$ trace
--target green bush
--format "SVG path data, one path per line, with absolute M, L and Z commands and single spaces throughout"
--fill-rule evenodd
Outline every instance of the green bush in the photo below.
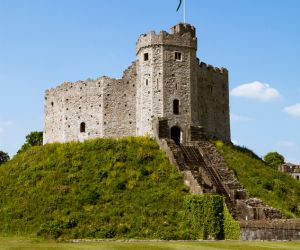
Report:
M 236 240 L 240 239 L 240 226 L 238 222 L 233 219 L 228 209 L 225 204 L 223 214 L 224 212 L 224 231 L 225 239 Z
M 23 144 L 21 148 L 17 153 L 19 153 L 23 152 L 27 150 L 31 147 L 35 146 L 39 146 L 43 144 L 43 132 L 41 131 L 34 131 L 32 132 L 31 132 L 26 136 L 26 140 L 24 144 Z
M 40 229 L 37 233 L 37 235 L 42 236 L 46 238 L 51 238 L 56 239 L 61 235 L 63 231 L 63 227 L 61 224 L 61 222 L 55 221 L 50 221 L 41 225 Z
M 224 239 L 224 217 L 223 210 L 224 212 L 223 201 L 223 197 L 216 195 L 191 195 L 185 197 L 185 204 L 187 216 L 188 219 L 191 223 L 192 227 L 197 234 L 197 237 L 201 239 Z
M 10 160 L 10 158 L 8 154 L 6 152 L 0 151 L 0 165 L 4 163 L 5 163 Z
M 233 219 L 225 204 L 224 199 L 222 196 L 207 194 L 202 195 L 189 195 L 185 197 L 185 201 L 186 217 L 194 231 L 190 233 L 201 239 L 225 239 L 238 240 L 240 237 L 240 227 L 238 222 Z
M 277 170 L 278 166 L 284 163 L 284 159 L 285 160 L 283 156 L 277 152 L 270 152 L 264 156 L 264 160 L 268 165 Z

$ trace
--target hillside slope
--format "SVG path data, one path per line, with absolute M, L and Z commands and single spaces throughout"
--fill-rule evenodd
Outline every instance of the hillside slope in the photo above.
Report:
M 182 178 L 174 166 L 170 165 L 169 161 L 153 139 L 138 137 L 117 140 L 109 139 L 99 139 L 78 143 L 52 144 L 32 148 L 18 155 L 0 168 L 0 232 L 5 233 L 38 234 L 56 237 L 60 236 L 76 238 L 90 237 L 105 238 L 119 237 L 126 238 L 147 238 L 178 239 L 193 238 L 193 234 L 184 220 L 183 198 L 189 192 L 183 183 Z
M 228 144 L 224 144 L 220 142 L 216 142 L 216 146 L 223 156 L 229 168 L 233 170 L 239 181 L 248 191 L 251 197 L 256 197 L 260 198 L 269 205 L 281 210 L 286 217 L 290 218 L 300 217 L 300 182 L 294 179 L 290 176 L 273 169 L 267 165 L 252 152 L 248 149 Z

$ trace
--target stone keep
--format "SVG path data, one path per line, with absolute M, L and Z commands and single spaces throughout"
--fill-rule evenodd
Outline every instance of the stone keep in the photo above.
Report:
M 192 25 L 180 23 L 172 28 L 170 33 L 162 31 L 158 34 L 152 32 L 140 36 L 136 44 L 136 59 L 129 68 L 125 70 L 121 79 L 114 79 L 106 77 L 101 77 L 95 80 L 80 81 L 73 83 L 64 83 L 57 87 L 46 91 L 45 96 L 45 110 L 44 143 L 76 141 L 100 137 L 115 137 L 148 135 L 159 138 L 172 138 L 178 143 L 185 143 L 206 138 L 215 138 L 230 142 L 229 100 L 228 79 L 228 71 L 224 68 L 219 69 L 201 62 L 196 56 L 197 46 L 196 30 Z

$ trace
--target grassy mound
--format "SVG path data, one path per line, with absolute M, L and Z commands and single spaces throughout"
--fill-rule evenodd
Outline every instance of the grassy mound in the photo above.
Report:
M 218 142 L 215 144 L 222 154 L 230 169 L 232 169 L 240 182 L 245 187 L 252 197 L 256 197 L 260 198 L 269 205 L 280 209 L 286 217 L 300 217 L 300 182 L 288 175 L 280 172 L 267 165 L 251 151 L 245 148 Z
M 0 232 L 11 234 L 36 234 L 50 237 L 83 238 L 93 237 L 102 238 L 135 238 L 188 239 L 194 237 L 184 218 L 184 197 L 188 191 L 175 167 L 171 165 L 154 140 L 147 138 L 139 138 L 111 139 L 98 139 L 80 143 L 52 144 L 31 148 L 15 157 L 0 168 Z

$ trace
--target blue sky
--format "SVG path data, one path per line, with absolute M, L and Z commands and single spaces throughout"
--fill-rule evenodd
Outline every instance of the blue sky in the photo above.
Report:
M 107 1 L 93 0 L 0 0 L 0 149 L 13 155 L 24 142 L 26 134 L 31 131 L 43 129 L 43 96 L 46 89 L 56 86 L 64 81 L 73 81 L 98 77 L 103 75 L 119 77 L 135 58 L 135 43 L 139 35 L 151 31 L 169 30 L 170 27 L 182 21 L 182 12 L 175 13 L 179 0 L 111 0 Z M 283 154 L 288 161 L 300 162 L 300 19 L 300 1 L 296 0 L 225 0 L 206 1 L 202 0 L 187 0 L 187 21 L 196 27 L 198 38 L 198 57 L 204 62 L 228 69 L 230 74 L 230 89 L 231 127 L 232 139 L 238 144 L 247 146 L 261 156 L 270 151 L 277 151 Z

